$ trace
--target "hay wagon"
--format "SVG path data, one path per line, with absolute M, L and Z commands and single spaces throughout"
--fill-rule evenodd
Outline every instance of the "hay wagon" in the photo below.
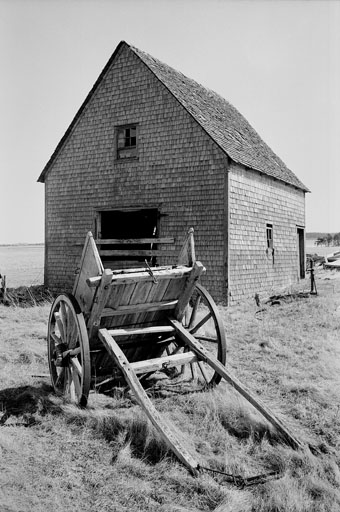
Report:
M 86 406 L 90 390 L 103 388 L 108 384 L 127 384 L 148 417 L 168 445 L 194 475 L 198 470 L 199 464 L 180 442 L 168 422 L 158 413 L 143 386 L 143 382 L 156 372 L 164 372 L 175 379 L 188 375 L 203 389 L 215 386 L 223 377 L 274 425 L 292 446 L 297 447 L 302 445 L 274 415 L 235 378 L 226 369 L 226 341 L 223 323 L 212 297 L 198 281 L 206 269 L 195 257 L 193 233 L 191 228 L 175 265 L 151 267 L 145 261 L 145 268 L 114 270 L 104 268 L 92 234 L 88 233 L 83 250 L 79 270 L 76 276 L 72 294 L 61 294 L 55 300 L 51 308 L 48 330 L 48 355 L 51 378 L 55 391 L 62 394 L 79 406 Z

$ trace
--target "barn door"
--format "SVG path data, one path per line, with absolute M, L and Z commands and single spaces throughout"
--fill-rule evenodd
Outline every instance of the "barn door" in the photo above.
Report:
M 298 268 L 300 280 L 305 278 L 305 243 L 304 228 L 301 228 L 297 227 L 297 235 L 298 257 Z

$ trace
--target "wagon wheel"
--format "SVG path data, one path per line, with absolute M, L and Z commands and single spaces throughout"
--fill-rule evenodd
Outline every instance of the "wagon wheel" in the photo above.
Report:
M 187 308 L 183 320 L 184 327 L 208 350 L 210 354 L 218 359 L 221 363 L 225 364 L 226 360 L 226 341 L 223 323 L 216 305 L 213 299 L 206 289 L 201 284 L 196 284 L 194 291 Z M 212 387 L 220 382 L 221 376 L 202 360 L 198 362 L 190 364 L 191 378 L 196 379 L 199 383 L 205 387 Z M 188 350 L 180 340 L 175 339 L 167 348 L 168 355 Z M 188 374 L 188 369 L 183 366 L 181 372 Z
M 78 303 L 72 294 L 62 294 L 57 297 L 52 305 L 49 318 L 48 331 L 48 356 L 50 373 L 53 386 L 56 392 L 64 394 L 71 402 L 81 406 L 86 406 L 91 382 L 91 372 L 89 343 L 85 321 Z

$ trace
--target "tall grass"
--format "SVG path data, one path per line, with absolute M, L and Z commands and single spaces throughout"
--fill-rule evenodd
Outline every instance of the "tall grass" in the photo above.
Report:
M 47 374 L 45 337 L 49 306 L 22 309 L 0 307 L 0 408 L 5 416 L 0 431 L 0 510 L 10 511 L 63 512 L 69 508 L 75 511 L 163 512 L 180 511 L 301 512 L 335 512 L 340 510 L 340 381 L 339 364 L 340 348 L 339 281 L 318 282 L 321 295 L 265 307 L 260 313 L 253 301 L 228 310 L 222 308 L 228 339 L 228 368 L 279 415 L 312 450 L 294 451 L 284 444 L 262 416 L 258 413 L 228 385 L 222 383 L 214 390 L 202 393 L 178 393 L 164 381 L 152 398 L 156 406 L 172 424 L 202 466 L 246 477 L 269 471 L 281 471 L 284 477 L 257 486 L 237 489 L 222 476 L 203 471 L 198 478 L 193 478 L 169 451 L 129 394 L 121 389 L 109 396 L 92 392 L 86 410 L 74 407 L 52 393 L 48 378 L 32 377 Z

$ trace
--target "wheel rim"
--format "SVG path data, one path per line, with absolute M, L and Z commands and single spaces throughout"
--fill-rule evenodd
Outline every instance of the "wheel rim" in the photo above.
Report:
M 226 341 L 223 323 L 216 305 L 211 296 L 202 285 L 197 284 L 194 291 L 187 308 L 182 322 L 185 328 L 208 350 L 210 354 L 216 358 L 224 365 L 226 361 Z M 185 376 L 197 381 L 201 387 L 212 387 L 220 382 L 221 376 L 205 362 L 200 361 L 181 368 L 180 373 Z M 181 341 L 176 338 L 167 349 L 167 354 L 174 354 L 183 351 L 189 350 Z
M 58 295 L 52 306 L 49 318 L 48 333 L 48 358 L 52 384 L 55 390 L 58 394 L 62 394 L 69 400 L 77 405 L 86 406 L 91 382 L 91 373 L 89 343 L 85 321 L 80 308 L 75 298 L 69 294 Z

